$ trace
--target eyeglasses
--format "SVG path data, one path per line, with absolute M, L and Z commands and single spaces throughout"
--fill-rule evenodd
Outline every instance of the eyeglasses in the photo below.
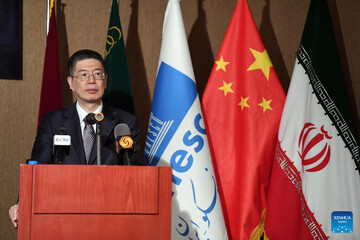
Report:
M 90 79 L 90 76 L 93 76 L 95 80 L 104 80 L 105 78 L 105 73 L 99 72 L 95 72 L 91 74 L 90 74 L 86 72 L 83 72 L 76 75 L 71 76 L 73 77 L 75 77 L 79 78 L 80 81 L 86 81 Z

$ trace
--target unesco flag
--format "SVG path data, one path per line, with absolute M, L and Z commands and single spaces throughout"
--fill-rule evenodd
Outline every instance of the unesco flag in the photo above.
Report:
M 208 145 L 205 128 L 191 62 L 186 36 L 178 0 L 169 0 L 164 21 L 163 36 L 157 75 L 145 149 L 145 157 L 151 165 L 172 166 L 172 239 L 208 239 L 217 240 L 228 239 L 224 221 L 213 168 Z

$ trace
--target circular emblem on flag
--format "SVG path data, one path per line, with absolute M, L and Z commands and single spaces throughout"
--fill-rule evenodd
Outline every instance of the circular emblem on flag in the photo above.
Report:
M 298 153 L 302 161 L 303 170 L 310 172 L 314 172 L 319 171 L 326 167 L 329 162 L 331 153 L 331 149 L 329 141 L 332 138 L 324 128 L 322 125 L 319 130 L 314 124 L 310 123 L 305 123 L 300 135 L 298 142 Z
M 115 44 L 121 39 L 122 35 L 121 31 L 117 26 L 113 26 L 108 29 L 108 33 L 106 41 L 105 58 L 106 58 L 108 54 L 110 54 L 111 51 Z

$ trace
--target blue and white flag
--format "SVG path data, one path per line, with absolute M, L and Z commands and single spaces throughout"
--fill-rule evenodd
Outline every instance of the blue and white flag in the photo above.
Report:
M 172 175 L 173 186 L 172 191 L 172 239 L 206 239 L 217 240 L 228 239 L 209 149 L 198 95 L 180 7 L 179 0 L 169 0 L 164 20 L 162 44 L 152 106 L 145 149 L 145 155 L 150 165 L 167 166 L 171 165 L 173 170 Z

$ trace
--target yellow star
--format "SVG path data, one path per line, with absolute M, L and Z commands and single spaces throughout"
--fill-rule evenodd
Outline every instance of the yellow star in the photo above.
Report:
M 268 101 L 263 97 L 262 103 L 257 104 L 263 108 L 263 112 L 264 112 L 269 109 L 270 110 L 272 110 L 271 106 L 270 105 L 270 104 L 272 100 L 268 100 Z
M 250 108 L 250 107 L 247 103 L 247 101 L 249 98 L 250 97 L 244 98 L 241 96 L 241 102 L 237 104 L 241 106 L 241 111 L 243 111 L 244 107 L 246 107 Z
M 233 93 L 235 92 L 231 89 L 232 83 L 232 82 L 228 84 L 224 81 L 223 82 L 223 86 L 217 89 L 223 90 L 224 91 L 224 95 L 225 97 L 228 93 L 229 92 Z
M 220 60 L 214 62 L 217 64 L 216 71 L 220 69 L 221 69 L 226 72 L 226 65 L 227 65 L 231 62 L 226 62 L 223 60 L 223 56 L 221 56 Z
M 273 66 L 266 50 L 266 48 L 262 53 L 250 48 L 250 50 L 255 58 L 255 60 L 252 64 L 247 70 L 248 71 L 252 70 L 261 69 L 261 70 L 269 82 L 270 68 Z

